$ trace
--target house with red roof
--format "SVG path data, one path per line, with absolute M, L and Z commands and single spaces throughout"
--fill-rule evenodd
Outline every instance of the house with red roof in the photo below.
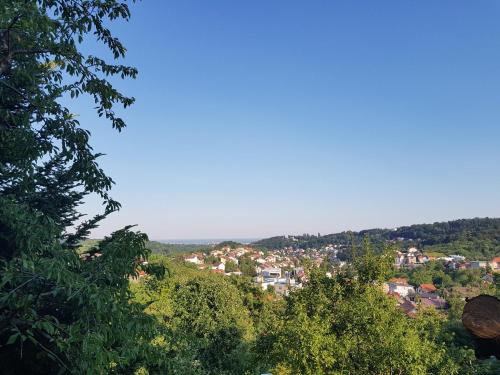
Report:
M 437 288 L 432 284 L 424 283 L 419 286 L 417 290 L 420 293 L 433 293 L 437 291 Z
M 425 283 L 420 285 L 417 289 L 417 293 L 421 298 L 436 299 L 440 297 L 437 293 L 437 288 L 432 284 Z
M 490 265 L 491 269 L 495 272 L 500 272 L 500 257 L 496 257 L 491 260 Z

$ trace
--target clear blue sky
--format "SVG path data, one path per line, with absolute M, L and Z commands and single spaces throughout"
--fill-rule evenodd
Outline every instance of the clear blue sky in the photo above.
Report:
M 137 80 L 117 83 L 138 102 L 123 114 L 129 126 L 120 134 L 93 116 L 85 100 L 73 106 L 84 126 L 92 131 L 95 150 L 107 153 L 100 162 L 117 183 L 112 195 L 123 204 L 123 209 L 106 220 L 93 235 L 99 237 L 127 224 L 136 224 L 153 239 L 190 238 L 254 237 L 309 232 L 329 233 L 349 229 L 396 226 L 478 216 L 500 216 L 500 6 L 499 0 L 399 1 L 182 1 L 143 1 L 132 6 L 132 21 L 112 27 L 130 50 L 124 63 L 136 66 L 141 71 Z M 96 201 L 90 199 L 86 208 L 89 213 L 97 211 Z

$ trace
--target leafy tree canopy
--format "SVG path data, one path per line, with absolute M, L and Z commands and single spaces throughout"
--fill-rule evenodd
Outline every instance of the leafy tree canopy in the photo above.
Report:
M 0 361 L 11 365 L 1 369 L 6 373 L 54 373 L 66 371 L 91 374 L 128 371 L 147 356 L 148 330 L 144 330 L 153 320 L 142 313 L 142 307 L 129 301 L 128 279 L 137 275 L 141 261 L 147 257 L 144 234 L 131 232 L 128 227 L 116 232 L 91 248 L 85 256 L 79 256 L 75 249 L 103 217 L 119 208 L 119 204 L 108 195 L 114 181 L 97 165 L 98 154 L 89 145 L 90 133 L 82 127 L 70 109 L 63 105 L 61 99 L 88 95 L 94 100 L 97 115 L 108 119 L 114 128 L 121 130 L 126 124 L 115 112 L 116 106 L 129 107 L 135 100 L 117 91 L 109 81 L 109 77 L 134 78 L 138 72 L 135 68 L 108 62 L 98 56 L 82 54 L 80 46 L 85 40 L 96 40 L 108 48 L 115 60 L 125 56 L 125 48 L 106 26 L 116 19 L 129 20 L 130 13 L 126 2 L 115 0 L 0 0 Z M 105 212 L 78 224 L 84 218 L 78 207 L 87 194 L 95 194 L 102 198 Z

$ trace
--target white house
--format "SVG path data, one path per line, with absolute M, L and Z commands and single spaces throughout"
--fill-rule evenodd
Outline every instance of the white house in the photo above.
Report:
M 266 278 L 280 278 L 281 276 L 281 268 L 276 268 L 272 267 L 274 268 L 263 268 L 261 271 L 261 275 Z
M 192 254 L 194 255 L 190 255 L 184 258 L 184 261 L 192 263 L 198 265 L 203 263 L 203 260 L 199 258 L 196 254 Z
M 403 279 L 391 279 L 386 284 L 386 291 L 390 293 L 396 293 L 401 296 L 404 297 L 415 295 L 415 291 L 414 287 L 410 285 Z
M 216 264 L 212 266 L 212 270 L 218 270 L 225 271 L 225 264 L 221 262 L 221 263 Z
M 417 253 L 419 252 L 417 248 L 413 247 L 412 247 L 408 249 L 408 253 Z

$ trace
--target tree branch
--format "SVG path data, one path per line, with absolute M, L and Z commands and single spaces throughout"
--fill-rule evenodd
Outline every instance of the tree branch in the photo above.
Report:
M 18 49 L 20 50 L 15 50 L 10 53 L 10 55 L 11 57 L 16 54 L 37 54 L 49 53 L 53 52 L 47 49 L 35 49 L 31 50 L 27 49 Z
M 27 100 L 28 100 L 24 94 L 20 91 L 14 87 L 2 80 L 0 80 L 0 83 L 7 87 L 8 88 L 15 92 L 22 97 Z
M 8 33 L 15 25 L 20 19 L 22 17 L 22 13 L 18 13 L 20 14 L 16 15 L 10 23 L 6 30 L 7 30 Z

